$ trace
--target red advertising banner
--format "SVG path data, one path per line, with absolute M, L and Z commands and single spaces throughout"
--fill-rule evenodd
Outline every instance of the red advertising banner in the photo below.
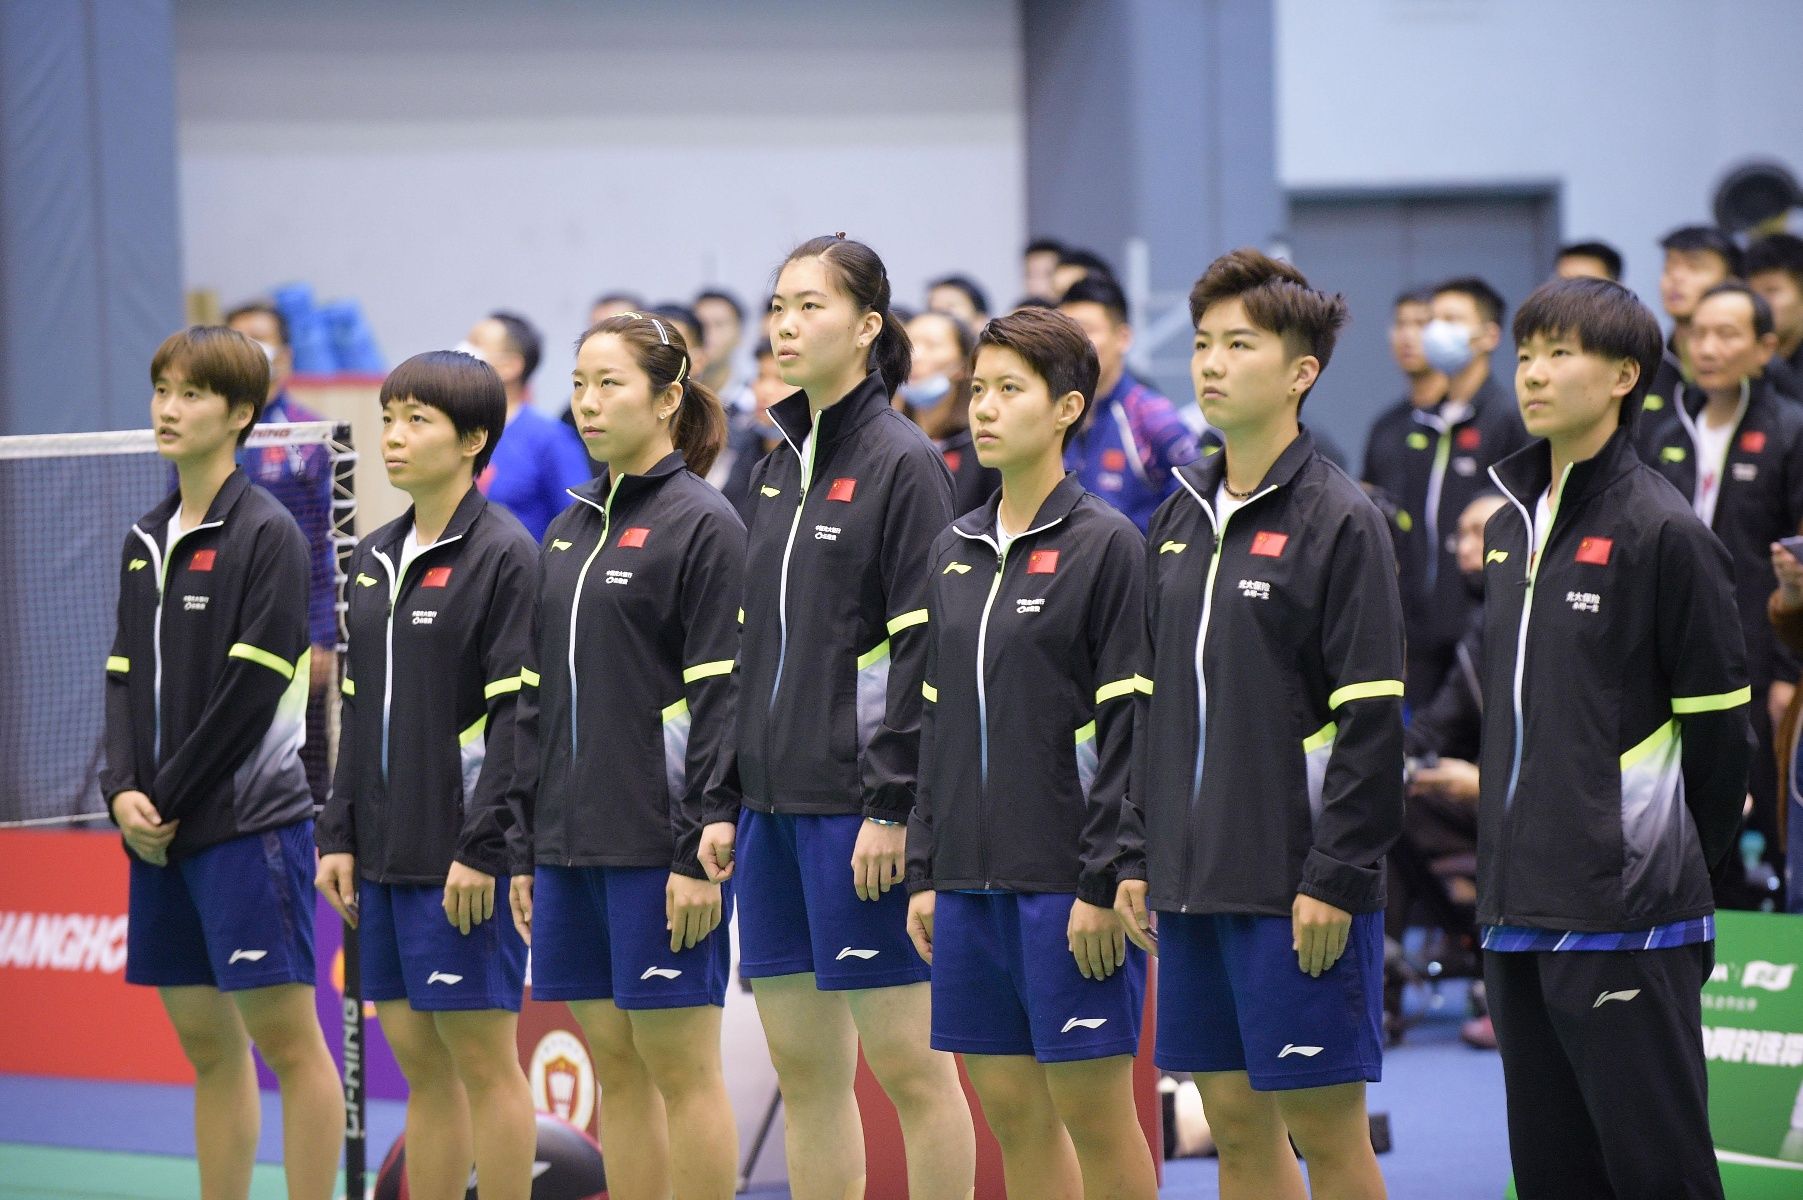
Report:
M 127 862 L 117 834 L 107 831 L 0 830 L 0 948 L 0 1073 L 191 1084 L 193 1076 L 154 990 L 124 983 L 128 892 Z

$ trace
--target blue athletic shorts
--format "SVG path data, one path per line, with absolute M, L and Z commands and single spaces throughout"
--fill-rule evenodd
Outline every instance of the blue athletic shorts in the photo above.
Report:
M 735 849 L 741 971 L 748 979 L 814 972 L 819 990 L 860 990 L 926 982 L 930 972 L 906 934 L 907 891 L 900 883 L 875 901 L 859 900 L 852 885 L 851 858 L 864 818 L 858 815 L 800 815 L 772 814 L 746 809 L 741 811 Z
M 692 948 L 672 953 L 665 915 L 665 892 L 670 871 L 665 868 L 538 866 L 534 873 L 532 925 L 532 987 L 534 999 L 568 1001 L 611 999 L 619 1009 L 635 1010 L 724 1005 L 731 965 L 730 926 L 733 899 L 731 883 L 723 886 L 724 917 L 715 931 Z
M 314 985 L 313 899 L 314 851 L 313 822 L 307 820 L 281 828 L 234 838 L 158 868 L 130 855 L 127 982 L 154 987 L 207 986 L 232 991 L 295 983 Z
M 1199 1072 L 1246 1071 L 1252 1088 L 1265 1091 L 1304 1089 L 1381 1078 L 1383 951 L 1382 912 L 1355 914 L 1344 954 L 1317 979 L 1300 970 L 1289 917 L 1159 912 L 1157 916 L 1159 954 L 1156 1064 L 1165 1070 Z
M 527 948 L 514 927 L 508 902 L 509 877 L 497 876 L 495 914 L 463 934 L 448 920 L 443 907 L 443 885 L 360 883 L 358 938 L 364 999 L 372 1001 L 406 1000 L 415 1011 L 520 1010 Z
M 947 891 L 937 894 L 933 937 L 931 1046 L 942 1051 L 999 1055 L 1031 1055 L 1043 1063 L 1088 1060 L 1137 1052 L 1145 988 L 1145 954 L 1129 943 L 1127 963 L 1103 981 L 1083 978 L 1069 949 L 1067 929 L 1074 896 L 1054 893 L 967 893 Z

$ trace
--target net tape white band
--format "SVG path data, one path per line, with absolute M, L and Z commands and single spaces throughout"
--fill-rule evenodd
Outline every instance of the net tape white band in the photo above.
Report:
M 150 453 L 156 453 L 155 433 L 148 429 L 33 435 L 0 436 L 0 460 Z M 247 448 L 293 445 L 328 444 L 334 441 L 335 421 L 262 424 L 253 428 L 246 442 Z

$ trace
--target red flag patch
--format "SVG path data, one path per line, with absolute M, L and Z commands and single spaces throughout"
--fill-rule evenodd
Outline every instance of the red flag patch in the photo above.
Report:
M 1103 451 L 1101 458 L 1101 464 L 1104 470 L 1119 471 L 1126 469 L 1126 458 L 1123 450 L 1116 448 L 1108 448 Z
M 1032 552 L 1029 557 L 1027 571 L 1028 575 L 1039 574 L 1052 574 L 1056 572 L 1060 551 L 1054 550 L 1037 550 Z
M 445 566 L 428 569 L 421 579 L 421 588 L 443 588 L 447 586 L 450 580 L 453 568 Z
M 1271 531 L 1259 531 L 1254 537 L 1249 553 L 1256 556 L 1279 558 L 1287 545 L 1288 535 Z
M 956 450 L 943 451 L 943 458 L 948 470 L 955 474 L 961 466 L 961 452 Z
M 1744 452 L 1751 454 L 1761 454 L 1765 448 L 1766 442 L 1766 434 L 1762 431 L 1746 431 L 1739 440 L 1739 448 Z
M 212 549 L 204 549 L 195 552 L 189 562 L 189 570 L 197 572 L 209 572 L 214 569 L 216 550 Z
M 1575 555 L 1575 562 L 1601 566 L 1608 564 L 1612 551 L 1613 539 L 1598 537 L 1586 537 L 1581 540 Z
M 1481 430 L 1475 427 L 1467 427 L 1459 431 L 1456 438 L 1456 447 L 1462 450 L 1477 450 L 1481 444 Z
M 857 483 L 856 478 L 845 478 L 841 477 L 834 480 L 830 486 L 827 497 L 829 501 L 850 503 L 853 499 Z
M 622 532 L 617 543 L 617 548 L 642 548 L 645 544 L 649 531 L 647 527 L 630 527 Z

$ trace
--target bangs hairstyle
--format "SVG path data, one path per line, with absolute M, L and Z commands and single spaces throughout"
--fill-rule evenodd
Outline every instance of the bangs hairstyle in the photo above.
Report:
M 1094 346 L 1080 325 L 1055 309 L 1030 307 L 990 320 L 977 336 L 970 367 L 974 374 L 975 357 L 985 345 L 1014 351 L 1046 383 L 1052 401 L 1070 392 L 1080 393 L 1083 403 L 1077 418 L 1063 433 L 1063 444 L 1067 448 L 1078 430 L 1084 425 L 1098 384 L 1099 362 Z
M 1520 308 L 1513 321 L 1512 334 L 1517 347 L 1534 336 L 1574 338 L 1583 352 L 1609 359 L 1630 359 L 1639 364 L 1640 374 L 1635 386 L 1621 402 L 1621 426 L 1630 427 L 1662 357 L 1663 339 L 1658 321 L 1632 291 L 1612 281 L 1588 278 L 1549 281 L 1533 292 Z
M 153 386 L 172 371 L 179 371 L 189 383 L 224 397 L 229 411 L 243 404 L 251 409 L 251 419 L 237 435 L 237 445 L 242 446 L 261 416 L 269 387 L 269 362 L 260 345 L 245 335 L 224 326 L 196 326 L 171 334 L 154 353 L 149 374 Z
M 680 380 L 681 395 L 670 425 L 673 447 L 681 452 L 689 470 L 704 477 L 718 456 L 726 437 L 726 421 L 722 404 L 712 391 L 693 378 L 691 353 L 681 330 L 666 317 L 629 312 L 605 319 L 585 332 L 575 343 L 578 356 L 584 344 L 596 336 L 611 334 L 619 337 L 640 370 L 647 375 L 653 397 Z
M 1293 265 L 1272 258 L 1255 249 L 1246 246 L 1215 259 L 1191 290 L 1189 302 L 1192 327 L 1199 325 L 1208 307 L 1233 298 L 1240 298 L 1253 325 L 1280 337 L 1290 357 L 1313 356 L 1319 364 L 1317 381 L 1329 363 L 1339 332 L 1349 318 L 1347 305 L 1341 294 L 1330 295 L 1310 287 L 1305 276 Z M 1306 400 L 1313 385 L 1299 397 L 1298 408 Z
M 402 362 L 385 378 L 379 393 L 380 406 L 410 400 L 443 411 L 461 438 L 479 430 L 488 434 L 484 445 L 472 462 L 473 472 L 478 475 L 485 469 L 505 429 L 507 410 L 506 389 L 490 364 L 463 352 L 440 350 L 420 353 Z
M 888 394 L 894 395 L 911 373 L 911 344 L 899 316 L 892 309 L 892 289 L 882 259 L 868 245 L 837 234 L 812 238 L 793 249 L 778 268 L 777 275 L 790 263 L 816 257 L 826 265 L 829 275 L 859 314 L 874 312 L 882 318 L 881 328 L 869 351 L 865 369 L 879 371 Z

